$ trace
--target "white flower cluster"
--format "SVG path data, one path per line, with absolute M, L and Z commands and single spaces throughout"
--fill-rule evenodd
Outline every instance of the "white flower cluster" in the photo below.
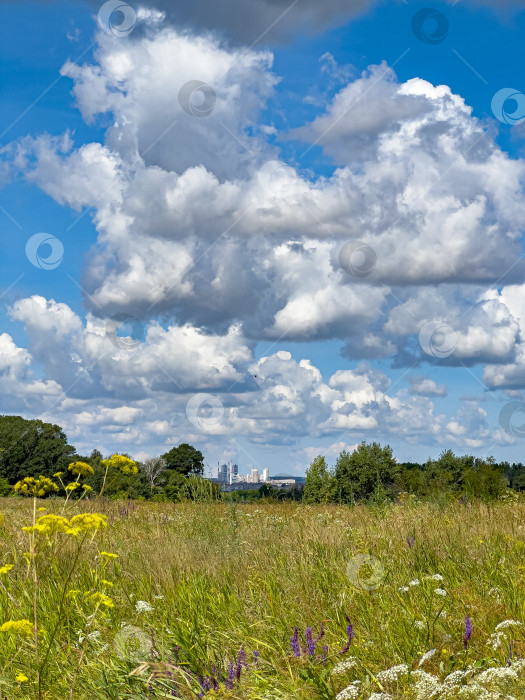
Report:
M 431 649 L 422 656 L 420 660 L 418 665 L 420 667 L 429 660 L 437 653 L 437 649 Z
M 508 619 L 510 620 L 505 620 L 496 625 L 495 630 L 497 632 L 503 629 L 504 629 L 515 626 L 523 626 L 523 623 L 519 621 Z
M 339 693 L 338 693 L 335 700 L 352 700 L 358 697 L 360 692 L 359 686 L 361 682 L 356 681 L 351 684 Z
M 380 682 L 393 682 L 397 681 L 399 676 L 409 674 L 409 667 L 405 664 L 399 664 L 381 672 L 377 674 L 377 677 Z
M 440 596 L 443 597 L 447 596 L 447 591 L 443 589 L 439 588 L 436 588 L 434 591 L 435 594 Z
M 146 601 L 138 600 L 135 605 L 136 612 L 141 613 L 146 612 L 150 612 L 154 610 L 154 608 L 151 604 Z
M 348 657 L 345 661 L 339 662 L 332 670 L 332 675 L 337 675 L 342 674 L 349 670 L 353 668 L 357 665 L 357 661 L 355 657 Z

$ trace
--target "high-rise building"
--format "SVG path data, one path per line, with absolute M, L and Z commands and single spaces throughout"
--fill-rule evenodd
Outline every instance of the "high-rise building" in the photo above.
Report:
M 251 470 L 251 483 L 259 483 L 259 472 L 257 469 L 253 468 Z
M 264 467 L 262 477 L 262 481 L 265 482 L 269 481 L 269 469 Z
M 219 467 L 218 472 L 218 480 L 222 483 L 229 483 L 228 470 L 228 464 L 224 464 Z

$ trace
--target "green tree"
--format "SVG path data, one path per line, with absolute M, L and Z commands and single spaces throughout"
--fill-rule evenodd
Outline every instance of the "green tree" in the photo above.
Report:
M 175 471 L 185 476 L 194 475 L 202 475 L 204 472 L 204 459 L 201 452 L 191 445 L 184 443 L 163 454 L 161 457 L 166 463 L 167 470 Z
M 60 426 L 38 420 L 27 420 L 18 416 L 0 416 L 0 476 L 6 479 L 12 484 L 28 476 L 36 476 L 40 475 L 50 477 L 57 471 L 67 472 L 67 467 L 74 457 L 75 453 L 75 448 L 69 444 L 65 434 Z
M 394 485 L 400 470 L 389 445 L 382 447 L 378 442 L 369 443 L 361 442 L 351 455 L 346 451 L 341 452 L 335 466 L 335 489 L 337 501 L 344 503 L 353 503 L 357 500 L 367 499 L 380 488 L 389 493 L 394 490 Z
M 313 461 L 306 473 L 306 478 L 303 495 L 303 503 L 307 504 L 316 503 L 327 503 L 334 500 L 334 477 L 330 471 L 323 456 L 318 456 Z

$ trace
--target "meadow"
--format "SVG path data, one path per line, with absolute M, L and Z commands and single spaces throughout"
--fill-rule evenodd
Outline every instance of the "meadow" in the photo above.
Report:
M 476 502 L 440 504 L 417 503 L 413 498 L 381 506 L 314 506 L 291 503 L 161 503 L 46 499 L 0 498 L 2 554 L 0 565 L 0 692 L 2 699 L 33 698 L 40 700 L 146 698 L 327 699 L 525 698 L 525 627 L 525 500 L 510 491 L 506 498 L 491 505 Z

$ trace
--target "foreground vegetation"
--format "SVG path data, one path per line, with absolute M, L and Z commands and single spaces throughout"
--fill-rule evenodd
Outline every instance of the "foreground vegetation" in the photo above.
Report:
M 487 504 L 475 500 L 437 505 L 402 496 L 401 502 L 370 506 L 305 505 L 294 503 L 164 503 L 72 500 L 0 498 L 2 551 L 0 566 L 0 693 L 2 698 L 95 699 L 194 697 L 248 699 L 373 698 L 524 698 L 525 602 L 525 502 L 520 494 L 509 491 L 499 501 Z

